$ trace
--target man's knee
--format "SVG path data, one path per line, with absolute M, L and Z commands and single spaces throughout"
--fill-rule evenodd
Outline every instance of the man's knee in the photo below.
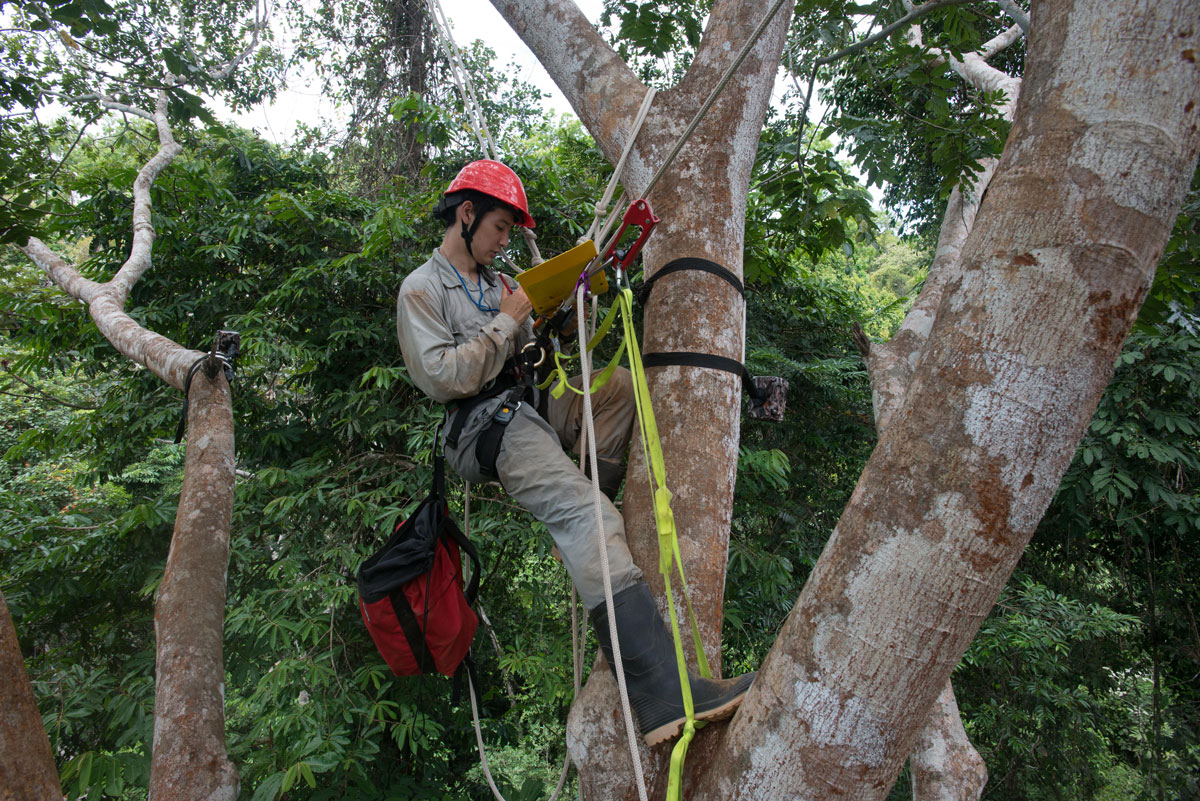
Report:
M 603 388 L 604 400 L 609 404 L 627 406 L 632 409 L 634 405 L 633 381 L 630 371 L 624 367 L 618 367 L 613 373 Z

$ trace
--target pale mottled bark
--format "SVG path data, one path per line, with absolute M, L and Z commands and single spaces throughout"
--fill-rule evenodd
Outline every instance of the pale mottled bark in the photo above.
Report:
M 981 201 L 997 165 L 997 159 L 986 159 L 975 173 L 965 181 L 966 191 L 957 186 L 951 193 L 941 225 L 934 258 L 921 293 L 891 342 L 862 348 L 870 377 L 877 430 L 882 433 L 903 401 L 912 376 L 922 354 L 947 285 L 960 276 L 962 249 L 974 223 Z M 920 745 L 912 758 L 914 797 L 917 801 L 978 801 L 988 777 L 983 761 L 969 741 L 957 713 L 957 707 L 952 688 L 947 683 L 918 739 Z M 981 91 L 1004 92 L 1004 99 L 997 111 L 1004 120 L 1012 121 L 1020 91 L 1020 80 L 988 65 L 987 60 L 1017 40 L 1023 30 L 1015 25 L 983 45 L 978 52 L 964 54 L 961 61 L 939 51 L 930 51 L 936 61 L 946 62 L 968 84 Z M 909 41 L 918 44 L 922 41 L 920 27 L 914 24 L 909 33 Z
M 901 402 L 914 368 L 921 355 L 947 283 L 960 276 L 962 248 L 976 218 L 982 198 L 997 166 L 997 159 L 987 159 L 966 182 L 966 192 L 956 186 L 947 205 L 930 274 L 923 291 L 896 339 L 867 359 L 878 426 L 881 431 Z M 979 801 L 987 780 L 987 771 L 982 758 L 970 742 L 960 719 L 952 686 L 947 682 L 918 736 L 918 748 L 911 757 L 914 801 Z M 940 53 L 964 82 L 982 91 L 1004 93 L 997 111 L 1000 117 L 1011 123 L 1019 97 L 1021 80 L 990 66 L 986 61 L 1019 39 L 1028 29 L 1028 18 L 1023 26 L 1014 25 L 983 45 L 978 52 L 964 54 L 962 60 Z M 875 376 L 886 375 L 887 392 L 875 392 Z
M 986 784 L 988 773 L 981 757 L 971 744 L 963 727 L 958 706 L 951 685 L 946 683 L 917 738 L 917 746 L 910 759 L 913 797 L 915 801 L 978 801 Z
M 3 595 L 0 592 L 0 801 L 57 801 L 63 797 L 50 745 L 25 667 L 13 622 Z
M 1200 9 L 1192 2 L 1066 0 L 1035 5 L 1025 84 L 1012 133 L 981 212 L 963 250 L 961 276 L 949 283 L 909 390 L 866 467 L 849 505 L 725 740 L 696 798 L 747 799 L 806 798 L 883 799 L 916 741 L 920 725 L 1007 579 L 1058 485 L 1111 373 L 1114 362 L 1148 288 L 1200 151 L 1200 79 L 1194 57 L 1200 42 Z
M 131 288 L 150 267 L 155 231 L 151 222 L 152 214 L 150 188 L 156 178 L 182 150 L 175 141 L 166 116 L 168 96 L 165 90 L 159 92 L 155 113 L 147 115 L 156 123 L 160 148 L 139 172 L 133 185 L 133 235 L 130 255 L 110 282 L 100 283 L 84 278 L 69 264 L 38 239 L 32 237 L 23 249 L 27 256 L 46 271 L 51 280 L 68 294 L 86 304 L 100 331 L 117 350 L 181 391 L 188 368 L 202 353 L 182 346 L 141 326 L 125 312 L 124 307 Z

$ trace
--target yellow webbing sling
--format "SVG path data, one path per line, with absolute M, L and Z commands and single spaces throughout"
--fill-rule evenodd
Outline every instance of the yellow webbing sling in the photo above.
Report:
M 654 515 L 659 547 L 659 569 L 663 578 L 686 718 L 684 729 L 671 754 L 666 801 L 680 801 L 682 785 L 682 770 L 687 751 L 696 731 L 704 722 L 695 720 L 693 701 L 671 583 L 672 565 L 676 568 L 693 638 L 699 673 L 707 679 L 712 676 L 687 588 L 675 522 L 670 504 L 672 494 L 666 486 L 665 464 L 636 333 L 632 311 L 633 295 L 629 287 L 620 289 L 616 303 L 611 307 L 586 347 L 590 353 L 611 328 L 619 310 L 622 322 L 622 341 L 615 356 L 591 384 L 591 391 L 595 392 L 607 382 L 625 353 L 628 357 L 648 479 L 653 493 Z M 538 389 L 545 389 L 558 378 L 551 394 L 557 399 L 568 389 L 579 394 L 584 392 L 568 384 L 563 360 L 579 358 L 555 352 L 555 368 Z
M 623 287 L 618 297 L 623 326 L 623 345 L 628 355 L 648 477 L 653 493 L 655 522 L 658 535 L 660 571 L 663 577 L 686 717 L 683 733 L 672 750 L 667 795 L 668 801 L 678 801 L 681 794 L 681 774 L 688 747 L 699 725 L 694 717 L 694 708 L 670 578 L 672 563 L 676 566 L 692 632 L 699 671 L 702 677 L 711 678 L 711 672 L 705 655 L 697 622 L 690 602 L 674 518 L 670 505 L 672 495 L 666 485 L 665 464 L 635 330 L 632 311 L 633 295 L 629 287 Z

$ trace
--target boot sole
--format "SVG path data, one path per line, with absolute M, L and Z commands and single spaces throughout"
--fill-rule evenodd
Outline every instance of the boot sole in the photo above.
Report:
M 647 746 L 652 747 L 678 736 L 686 723 L 686 715 L 658 727 L 649 732 L 643 733 L 643 738 Z M 749 685 L 743 691 L 720 706 L 695 714 L 695 720 L 700 721 L 716 721 L 723 720 L 732 716 L 748 691 Z

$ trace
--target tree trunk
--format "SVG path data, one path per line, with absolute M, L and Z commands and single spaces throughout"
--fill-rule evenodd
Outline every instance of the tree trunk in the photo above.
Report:
M 883 797 L 917 741 L 918 728 L 996 597 L 1051 497 L 1097 401 L 1142 299 L 1196 160 L 1196 9 L 1186 2 L 1064 2 L 1037 5 L 1038 32 L 1027 61 L 1036 100 L 1024 99 L 1001 169 L 963 253 L 961 274 L 948 281 L 924 353 L 917 349 L 898 394 L 904 399 L 741 712 L 716 743 L 701 737 L 689 766 L 708 775 L 693 786 L 697 798 Z M 671 367 L 651 375 L 688 566 L 708 649 L 717 643 L 738 427 L 736 383 L 708 371 Z M 727 129 L 712 128 L 684 151 L 673 182 L 651 198 L 664 221 L 645 257 L 649 274 L 673 257 L 701 255 L 740 272 L 745 185 L 737 168 L 758 137 L 730 135 L 762 121 L 756 87 L 746 82 L 729 90 L 741 103 L 721 115 Z M 620 152 L 642 88 L 566 0 L 492 0 L 549 71 L 611 160 Z M 687 350 L 741 356 L 743 308 L 718 281 L 688 275 L 657 287 L 646 312 L 646 351 Z M 741 40 L 758 15 L 736 3 L 715 5 L 697 60 L 681 86 L 659 96 L 627 167 L 623 183 L 636 192 L 696 104 L 686 87 Z M 616 731 L 610 679 L 596 672 L 568 721 L 571 749 L 593 798 L 628 797 L 629 758 L 600 730 Z M 647 493 L 635 483 L 627 492 L 625 514 L 635 559 L 653 565 Z M 742 70 L 769 88 L 774 66 L 764 43 L 759 62 Z
M 156 607 L 155 623 L 157 646 L 155 720 L 151 768 L 150 798 L 159 801 L 182 799 L 233 801 L 238 795 L 238 775 L 226 755 L 224 734 L 222 637 L 234 474 L 234 445 L 231 397 L 218 360 L 211 355 L 192 379 L 184 479 L 169 556 Z M 129 258 L 108 283 L 87 280 L 42 242 L 32 238 L 22 250 L 66 293 L 85 303 L 100 332 L 118 351 L 178 389 L 185 390 L 189 368 L 205 355 L 142 327 L 123 310 L 130 291 L 150 267 L 154 237 L 150 193 L 153 182 L 180 151 L 167 122 L 167 91 L 160 90 L 154 113 L 133 110 L 156 123 L 160 149 L 140 171 L 134 183 L 133 240 Z
M 1147 290 L 1200 151 L 1200 125 L 1194 112 L 1200 93 L 1195 54 L 1200 36 L 1200 12 L 1193 2 L 1065 2 L 1036 4 L 1023 94 L 1005 154 L 963 252 L 961 275 L 947 286 L 923 356 L 916 366 L 907 395 L 868 463 L 848 506 L 738 716 L 733 720 L 698 798 L 884 798 L 915 742 L 919 727 L 1019 558 L 1061 479 L 1111 373 L 1116 358 Z
M 238 794 L 238 776 L 225 750 L 222 634 L 234 480 L 234 434 L 231 397 L 218 361 L 212 357 L 193 379 L 189 392 L 188 439 L 183 482 L 171 546 L 155 609 L 156 648 L 155 722 L 149 798 L 156 800 L 201 799 L 208 801 L 234 801 Z
M 947 286 L 961 276 L 963 247 L 973 227 L 983 197 L 997 167 L 998 159 L 985 159 L 977 171 L 965 181 L 965 190 L 955 187 L 950 196 L 942 219 L 934 258 L 920 294 L 893 339 L 885 344 L 869 346 L 860 330 L 856 334 L 870 377 L 877 431 L 882 434 L 906 396 L 914 370 L 923 353 Z M 953 688 L 947 682 L 918 737 L 918 748 L 911 760 L 914 801 L 979 801 L 986 783 L 988 773 L 981 757 L 971 744 L 960 719 Z M 1015 25 L 982 46 L 979 52 L 963 54 L 961 60 L 942 53 L 934 53 L 966 82 L 979 91 L 1004 93 L 997 110 L 998 116 L 1012 122 L 1022 81 L 990 66 L 986 60 L 1018 39 L 1021 29 Z M 923 40 L 919 23 L 912 25 L 909 35 L 910 42 L 918 44 Z
M 740 427 L 740 378 L 719 371 L 686 367 L 666 367 L 648 372 L 691 598 L 710 665 L 720 670 L 721 616 Z M 643 253 L 647 276 L 677 257 L 703 257 L 741 274 L 745 203 L 753 161 L 789 19 L 787 11 L 780 11 L 649 198 L 662 221 Z M 564 0 L 492 0 L 497 8 L 545 65 L 611 162 L 617 163 L 646 89 L 598 36 L 573 4 Z M 627 162 L 621 183 L 635 196 L 645 188 L 699 108 L 771 5 L 765 0 L 722 0 L 713 6 L 699 51 L 680 85 L 658 93 Z M 657 284 L 645 311 L 645 352 L 684 351 L 744 359 L 745 301 L 723 280 L 704 273 L 676 274 Z M 617 702 L 615 684 L 605 671 L 595 671 L 574 706 L 568 723 L 569 743 L 588 799 L 624 798 L 634 795 L 628 749 L 621 726 L 615 724 Z M 650 567 L 659 563 L 652 500 L 644 481 L 630 480 L 625 489 L 624 516 L 631 551 L 663 604 L 661 576 Z M 652 755 L 641 749 L 649 782 L 661 770 L 669 746 Z M 631 447 L 630 476 L 646 475 L 639 444 Z
M 981 757 L 971 744 L 963 726 L 958 706 L 951 685 L 947 681 L 917 738 L 917 746 L 910 759 L 910 766 L 914 801 L 978 801 L 987 782 L 988 772 Z
M 11 616 L 3 595 L 0 592 L 0 801 L 59 801 L 63 796 L 49 740 L 36 704 Z

